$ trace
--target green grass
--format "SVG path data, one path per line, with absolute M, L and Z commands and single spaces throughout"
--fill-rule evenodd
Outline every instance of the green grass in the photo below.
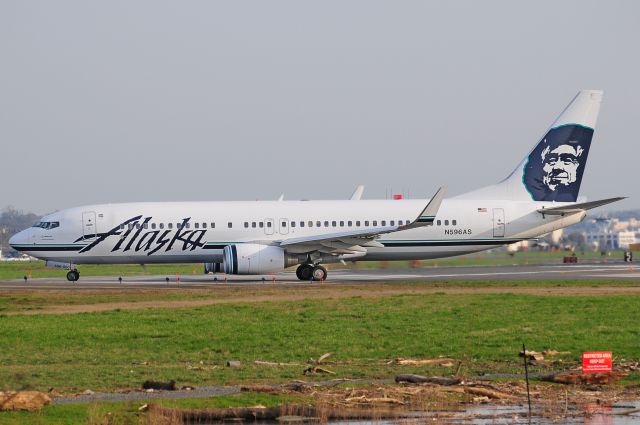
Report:
M 338 363 L 327 366 L 340 377 L 355 378 L 391 377 L 401 371 L 433 373 L 429 368 L 387 365 L 384 360 L 396 357 L 432 357 L 441 355 L 469 359 L 466 373 L 473 374 L 488 371 L 510 372 L 519 370 L 518 350 L 523 342 L 536 351 L 548 348 L 575 353 L 568 359 L 577 359 L 583 350 L 612 350 L 616 356 L 638 360 L 640 297 L 628 296 L 534 296 L 503 294 L 471 295 L 433 294 L 246 304 L 232 304 L 183 309 L 153 309 L 60 315 L 0 316 L 0 380 L 6 388 L 47 390 L 52 387 L 64 392 L 137 388 L 146 379 L 175 380 L 181 385 L 223 384 L 245 382 L 278 382 L 302 378 L 302 367 L 269 367 L 253 365 L 254 359 L 301 362 L 329 351 L 335 353 L 331 359 Z M 224 362 L 236 358 L 244 363 L 240 369 L 225 368 Z M 202 371 L 188 369 L 190 365 L 205 367 Z
M 301 402 L 306 399 L 302 396 L 291 396 L 250 393 L 241 393 L 236 395 L 207 398 L 162 400 L 127 402 L 104 402 L 52 405 L 47 406 L 37 412 L 0 412 L 0 423 L 4 425 L 38 424 L 57 425 L 73 425 L 86 423 L 105 424 L 134 424 L 147 423 L 142 420 L 146 417 L 137 410 L 140 406 L 149 402 L 168 408 L 198 409 L 215 408 L 242 407 L 260 405 L 267 407 L 276 406 L 285 403 Z

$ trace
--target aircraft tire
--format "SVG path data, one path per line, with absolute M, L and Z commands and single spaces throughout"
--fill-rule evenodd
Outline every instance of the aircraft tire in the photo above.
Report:
M 67 273 L 67 280 L 73 282 L 78 281 L 80 276 L 79 272 L 76 270 L 72 270 Z
M 312 270 L 313 280 L 318 281 L 323 281 L 327 279 L 327 275 L 328 275 L 326 268 L 320 265 L 316 265 Z
M 300 281 L 310 281 L 313 275 L 313 266 L 308 264 L 301 264 L 296 270 L 296 275 Z

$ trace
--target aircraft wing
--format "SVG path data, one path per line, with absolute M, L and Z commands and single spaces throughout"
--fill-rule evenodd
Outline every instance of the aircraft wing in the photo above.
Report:
M 379 235 L 412 228 L 432 225 L 435 217 L 443 199 L 446 191 L 446 187 L 441 187 L 431 199 L 419 215 L 411 222 L 405 225 L 386 226 L 373 229 L 362 229 L 352 230 L 295 238 L 285 239 L 277 242 L 279 246 L 286 248 L 289 252 L 300 253 L 317 251 L 335 254 L 352 254 L 361 253 L 363 256 L 367 247 L 380 247 L 384 246 L 375 240 Z
M 543 208 L 536 210 L 540 213 L 544 215 L 562 215 L 571 214 L 588 210 L 611 203 L 626 199 L 626 197 L 617 197 L 588 202 L 572 204 L 564 206 L 555 207 L 547 208 Z

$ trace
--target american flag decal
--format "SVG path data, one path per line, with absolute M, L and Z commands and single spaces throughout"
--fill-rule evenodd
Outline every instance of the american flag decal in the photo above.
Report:
M 483 212 L 485 213 L 487 212 L 487 208 L 477 208 L 478 213 L 479 212 Z

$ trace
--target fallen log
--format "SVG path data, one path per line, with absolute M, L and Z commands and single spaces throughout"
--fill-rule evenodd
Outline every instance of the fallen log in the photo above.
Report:
M 303 373 L 304 375 L 323 374 L 336 374 L 333 371 L 315 366 L 311 366 L 304 370 Z
M 284 405 L 268 408 L 236 408 L 202 409 L 191 410 L 166 408 L 153 404 L 149 408 L 150 418 L 162 417 L 181 420 L 185 423 L 207 423 L 224 420 L 272 421 L 281 418 L 294 416 L 304 418 L 322 418 L 328 420 L 347 420 L 388 419 L 409 417 L 412 413 L 393 410 L 384 410 L 367 408 L 359 409 L 353 409 L 322 407 L 317 407 L 309 405 Z
M 51 399 L 47 394 L 36 391 L 8 391 L 6 392 L 0 392 L 0 411 L 28 410 L 26 411 L 39 410 L 44 406 L 51 403 Z
M 298 363 L 273 362 L 267 361 L 256 360 L 255 359 L 254 364 L 258 365 L 267 366 L 302 366 L 302 364 Z
M 437 365 L 447 367 L 453 367 L 455 360 L 448 358 L 424 359 L 416 359 L 396 358 L 395 363 L 399 365 Z
M 479 396 L 488 397 L 492 399 L 510 399 L 514 398 L 512 395 L 500 392 L 489 388 L 468 386 L 464 388 L 464 392 L 471 395 Z
M 240 387 L 240 391 L 242 392 L 246 392 L 263 393 L 272 394 L 279 393 L 280 389 L 279 388 L 267 385 L 244 385 Z
M 150 389 L 157 390 L 162 390 L 175 391 L 176 389 L 175 381 L 173 380 L 167 382 L 148 380 L 143 382 L 142 388 L 146 390 Z
M 419 375 L 411 374 L 402 374 L 395 377 L 395 382 L 398 383 L 405 382 L 417 384 L 427 383 L 446 386 L 456 385 L 460 384 L 462 380 L 458 378 L 434 377 L 428 377 Z
M 575 385 L 579 384 L 596 385 L 605 385 L 618 380 L 628 375 L 628 372 L 614 372 L 592 373 L 583 373 L 580 371 L 570 371 L 568 372 L 563 372 L 555 373 L 543 376 L 540 379 L 544 381 L 565 384 L 570 384 Z

